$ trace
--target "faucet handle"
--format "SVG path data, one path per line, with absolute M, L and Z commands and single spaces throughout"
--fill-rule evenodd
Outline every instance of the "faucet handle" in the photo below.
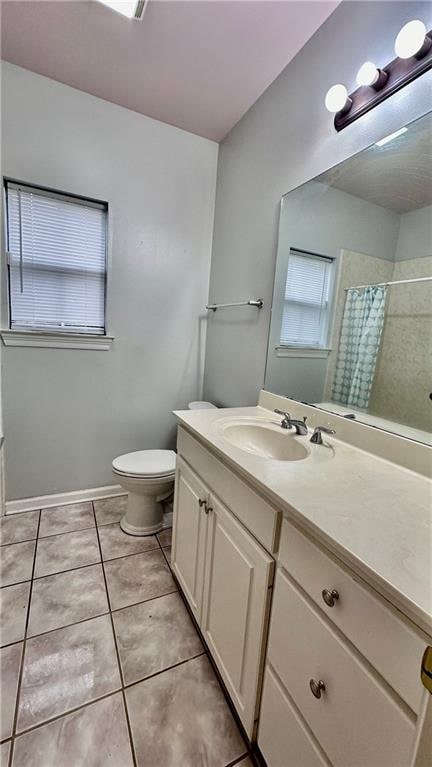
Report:
M 322 445 L 323 443 L 322 437 L 322 433 L 332 435 L 336 434 L 335 430 L 331 428 L 323 426 L 316 426 L 310 439 L 310 443 L 311 442 L 315 444 Z
M 290 420 L 291 418 L 290 414 L 286 412 L 279 409 L 274 409 L 274 412 L 279 415 L 281 415 Z
M 275 408 L 274 412 L 278 414 L 283 416 L 282 422 L 281 423 L 281 427 L 284 429 L 291 429 L 292 427 L 291 422 L 291 418 L 290 414 L 284 411 Z

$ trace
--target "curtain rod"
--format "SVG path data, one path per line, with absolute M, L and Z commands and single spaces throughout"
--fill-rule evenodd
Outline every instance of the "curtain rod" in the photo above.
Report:
M 378 283 L 370 283 L 370 284 L 354 286 L 344 289 L 345 291 L 352 290 L 361 289 L 369 287 L 374 287 L 389 286 L 401 284 L 415 283 L 417 282 L 432 281 L 432 277 L 419 277 L 421 278 L 416 278 L 393 281 Z

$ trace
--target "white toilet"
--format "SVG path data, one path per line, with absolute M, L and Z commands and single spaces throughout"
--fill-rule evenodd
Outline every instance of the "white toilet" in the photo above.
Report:
M 173 450 L 143 450 L 122 455 L 113 460 L 112 467 L 113 479 L 128 492 L 128 497 L 126 513 L 120 522 L 121 528 L 130 535 L 141 536 L 149 535 L 159 532 L 163 525 L 163 510 L 162 501 L 167 500 L 173 492 L 175 475 L 176 455 Z M 202 402 L 190 402 L 189 409 L 206 409 L 215 407 L 212 403 Z

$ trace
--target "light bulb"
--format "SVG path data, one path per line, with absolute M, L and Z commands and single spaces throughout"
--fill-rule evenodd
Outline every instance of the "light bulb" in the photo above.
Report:
M 328 111 L 334 113 L 338 112 L 342 110 L 347 107 L 347 102 L 351 100 L 348 99 L 348 93 L 346 87 L 342 84 L 335 84 L 327 91 L 325 99 L 325 105 Z
M 426 36 L 426 28 L 424 23 L 419 20 L 412 20 L 403 26 L 396 37 L 395 44 L 395 50 L 396 54 L 399 58 L 406 59 L 418 54 L 424 45 Z
M 378 81 L 380 72 L 374 63 L 367 61 L 360 68 L 357 73 L 356 79 L 358 86 L 372 86 Z

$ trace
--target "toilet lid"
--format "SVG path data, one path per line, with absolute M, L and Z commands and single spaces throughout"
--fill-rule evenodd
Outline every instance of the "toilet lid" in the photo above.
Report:
M 191 410 L 212 409 L 217 409 L 215 405 L 213 403 L 206 401 L 193 401 L 188 403 L 188 408 Z
M 164 476 L 174 474 L 176 462 L 176 455 L 174 451 L 170 450 L 144 450 L 130 453 L 120 456 L 113 460 L 112 466 L 114 470 L 125 475 L 144 476 Z

